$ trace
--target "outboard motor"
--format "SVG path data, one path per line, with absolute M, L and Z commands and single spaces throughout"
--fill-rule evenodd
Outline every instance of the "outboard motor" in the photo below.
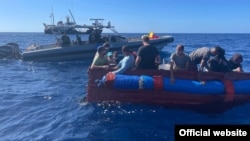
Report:
M 15 43 L 8 43 L 8 44 L 0 46 L 0 59 L 21 59 L 21 54 L 19 49 L 19 45 Z

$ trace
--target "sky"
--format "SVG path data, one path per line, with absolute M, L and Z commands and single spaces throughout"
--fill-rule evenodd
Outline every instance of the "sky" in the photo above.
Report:
M 91 24 L 90 18 L 103 18 L 104 20 L 103 25 L 110 21 L 117 31 L 121 33 L 146 33 L 152 31 L 156 33 L 250 33 L 250 0 L 122 0 L 44 0 L 0 0 L 0 32 L 43 32 L 44 28 L 43 23 L 51 24 L 51 20 L 50 15 L 53 11 L 55 24 L 59 20 L 66 21 L 66 16 L 70 16 L 69 9 L 72 13 L 77 24 Z

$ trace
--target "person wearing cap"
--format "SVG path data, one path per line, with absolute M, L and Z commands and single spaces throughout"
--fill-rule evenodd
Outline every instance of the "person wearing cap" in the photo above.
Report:
M 229 60 L 228 62 L 230 70 L 236 72 L 243 72 L 243 68 L 241 63 L 243 62 L 243 56 L 241 54 L 237 53 L 235 53 Z
M 112 72 L 116 74 L 121 74 L 125 72 L 129 69 L 130 69 L 134 68 L 134 64 L 135 60 L 134 55 L 133 55 L 131 50 L 126 46 L 124 46 L 123 45 L 122 50 L 124 56 L 122 60 L 120 61 L 119 62 L 114 69 L 118 69 Z
M 116 51 L 112 51 L 114 52 L 108 52 L 107 54 L 110 65 L 113 66 L 117 65 L 119 61 L 118 54 L 118 52 Z
M 107 55 L 109 63 L 109 64 L 114 65 L 115 63 L 115 66 L 118 62 L 118 52 L 116 51 L 112 51 L 114 52 L 109 51 L 108 53 L 107 51 Z M 110 44 L 109 42 L 105 42 L 105 44 L 104 42 L 102 46 L 106 48 L 108 50 L 109 50 L 111 45 Z
M 106 50 L 108 49 L 102 46 L 99 46 L 97 50 L 97 53 L 94 58 L 90 68 L 93 69 L 107 69 L 105 70 L 109 69 L 109 62 L 107 58 L 107 54 L 106 56 L 108 50 Z
M 159 53 L 156 47 L 152 46 L 149 41 L 149 37 L 147 35 L 143 35 L 142 38 L 142 40 L 143 46 L 140 47 L 137 52 L 137 56 L 135 62 L 135 68 L 138 69 L 158 69 L 158 65 L 160 58 Z

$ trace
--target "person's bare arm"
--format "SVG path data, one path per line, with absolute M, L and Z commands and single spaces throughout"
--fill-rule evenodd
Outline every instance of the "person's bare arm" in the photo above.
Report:
M 240 67 L 235 68 L 237 69 L 233 69 L 234 72 L 243 72 L 243 69 Z
M 205 66 L 205 60 L 203 58 L 200 63 L 200 66 L 199 71 L 203 71 L 203 70 Z
M 141 57 L 139 56 L 137 56 L 135 62 L 135 68 L 137 68 L 141 60 Z
M 99 66 L 95 65 L 97 60 L 97 56 L 95 56 L 90 68 L 91 69 L 105 69 L 105 70 L 109 69 L 108 61 L 107 60 L 106 65 Z
M 101 66 L 91 65 L 91 67 L 89 68 L 94 69 L 105 69 L 105 70 L 109 69 L 109 65 L 105 65 Z

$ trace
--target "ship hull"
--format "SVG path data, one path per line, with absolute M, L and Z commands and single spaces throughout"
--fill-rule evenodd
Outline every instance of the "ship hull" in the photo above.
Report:
M 97 51 L 97 47 L 101 45 L 101 43 L 94 43 L 94 44 L 74 45 L 70 45 L 65 47 L 57 46 L 55 44 L 40 46 L 36 46 L 35 49 L 31 50 L 27 50 L 22 53 L 22 59 L 25 61 L 66 61 L 77 60 L 92 59 Z M 108 51 L 121 51 L 121 46 L 125 45 L 132 49 L 132 50 L 137 51 L 140 46 L 142 46 L 142 44 L 141 40 L 137 40 L 133 41 L 124 41 L 110 42 L 111 46 L 110 50 Z M 173 42 L 173 37 L 169 36 L 166 36 L 156 39 L 150 41 L 152 45 L 156 46 L 160 51 L 163 47 L 164 47 L 169 43 Z

